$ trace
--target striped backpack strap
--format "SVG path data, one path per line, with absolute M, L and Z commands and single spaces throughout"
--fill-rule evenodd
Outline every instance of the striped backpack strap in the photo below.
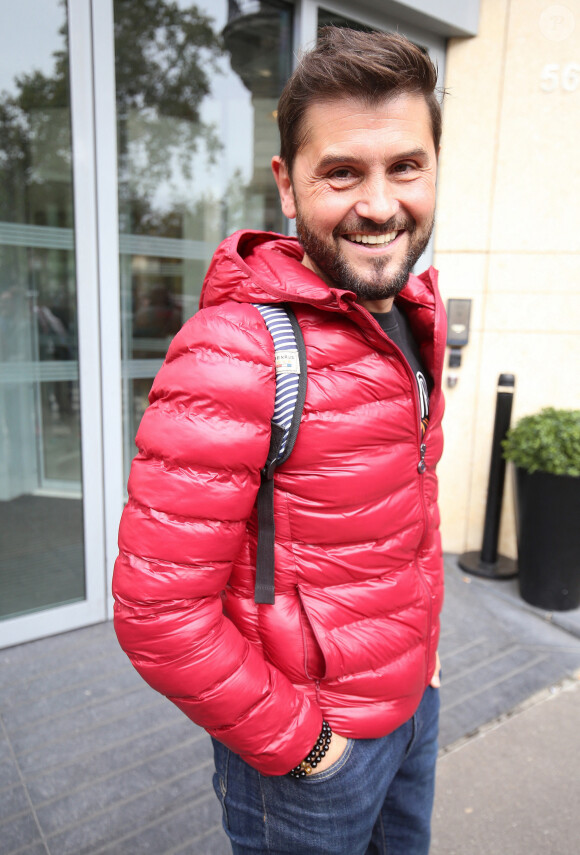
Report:
M 274 604 L 274 546 L 275 538 L 274 515 L 274 472 L 276 467 L 287 460 L 291 453 L 298 433 L 306 392 L 306 354 L 302 332 L 293 311 L 286 305 L 269 305 L 253 304 L 262 316 L 274 342 L 276 379 L 276 389 L 274 411 L 271 426 L 271 441 L 267 460 L 261 472 L 261 482 L 257 499 L 258 536 L 255 593 L 255 603 Z

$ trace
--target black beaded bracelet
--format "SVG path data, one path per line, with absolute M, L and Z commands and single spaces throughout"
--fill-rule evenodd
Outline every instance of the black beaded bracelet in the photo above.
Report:
M 320 761 L 326 754 L 330 745 L 332 735 L 332 731 L 329 724 L 325 721 L 323 721 L 322 729 L 316 743 L 305 759 L 288 773 L 291 777 L 298 778 L 302 778 L 312 773 Z

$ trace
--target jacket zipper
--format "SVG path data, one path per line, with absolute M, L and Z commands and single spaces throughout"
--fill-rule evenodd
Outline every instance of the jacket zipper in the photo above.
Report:
M 429 587 L 419 564 L 417 555 L 427 535 L 428 527 L 428 518 L 424 490 L 424 474 L 428 468 L 425 459 L 427 447 L 425 440 L 425 436 L 421 436 L 422 432 L 420 413 L 419 393 L 417 387 L 416 378 L 413 377 L 415 398 L 416 413 L 419 417 L 419 461 L 417 465 L 417 469 L 419 476 L 419 489 L 424 526 L 423 535 L 417 549 L 414 560 L 415 567 L 423 589 L 426 599 L 426 604 L 428 612 L 428 618 L 425 651 L 425 661 L 426 679 L 428 679 L 428 674 L 431 640 L 432 614 L 431 593 Z
M 415 568 L 425 595 L 428 614 L 427 631 L 425 649 L 425 665 L 426 679 L 430 678 L 428 674 L 431 642 L 432 615 L 431 593 L 423 573 L 419 565 L 418 554 L 427 535 L 428 527 L 428 518 L 424 490 L 424 473 L 428 470 L 425 458 L 427 447 L 425 440 L 426 435 L 429 429 L 429 424 L 423 437 L 422 432 L 422 426 L 420 404 L 416 378 L 413 376 L 415 405 L 419 423 L 418 431 L 419 435 L 419 461 L 417 465 L 417 469 L 419 476 L 419 488 L 424 527 L 422 537 L 417 549 L 414 560 Z
M 422 429 L 421 410 L 416 378 L 408 362 L 400 348 L 392 341 L 391 341 L 371 315 L 371 320 L 381 333 L 381 334 L 397 354 L 404 367 L 411 384 L 415 413 L 415 421 L 419 446 L 419 460 L 417 464 L 417 470 L 420 475 L 423 475 L 427 468 L 425 458 L 427 446 L 422 435 Z M 423 487 L 421 483 L 421 494 L 424 524 L 424 531 L 423 540 L 427 529 L 427 518 L 423 492 Z
M 420 447 L 420 460 L 417 467 L 419 474 L 423 474 L 426 470 L 427 466 L 425 461 L 426 445 L 424 442 L 421 442 Z
M 428 521 L 424 490 L 424 480 L 423 476 L 427 469 L 427 465 L 425 459 L 427 447 L 425 440 L 429 428 L 428 424 L 425 436 L 422 435 L 422 426 L 420 402 L 417 381 L 407 360 L 398 346 L 388 338 L 375 320 L 371 315 L 371 320 L 379 329 L 381 333 L 388 341 L 401 360 L 408 376 L 411 380 L 411 387 L 413 391 L 413 397 L 415 412 L 415 421 L 419 445 L 419 460 L 417 464 L 417 471 L 420 477 L 419 488 L 424 528 L 422 537 L 417 550 L 419 551 L 426 537 L 428 528 Z M 428 614 L 425 659 L 426 674 L 428 672 L 432 621 L 432 610 L 430 589 L 420 568 L 416 554 L 414 561 L 415 568 L 425 595 Z

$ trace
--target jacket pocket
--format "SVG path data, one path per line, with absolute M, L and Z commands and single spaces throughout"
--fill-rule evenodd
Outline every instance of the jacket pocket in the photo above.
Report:
M 297 587 L 298 596 L 301 608 L 301 627 L 304 651 L 304 669 L 307 678 L 313 680 L 321 680 L 326 674 L 327 669 L 325 658 L 305 602 L 305 598 L 301 589 Z

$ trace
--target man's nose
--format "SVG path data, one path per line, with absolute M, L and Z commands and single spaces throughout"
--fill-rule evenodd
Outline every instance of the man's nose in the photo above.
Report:
M 399 203 L 389 182 L 384 179 L 366 182 L 361 188 L 362 192 L 361 196 L 355 206 L 355 211 L 358 216 L 371 220 L 377 223 L 384 223 L 398 212 L 399 208 Z

